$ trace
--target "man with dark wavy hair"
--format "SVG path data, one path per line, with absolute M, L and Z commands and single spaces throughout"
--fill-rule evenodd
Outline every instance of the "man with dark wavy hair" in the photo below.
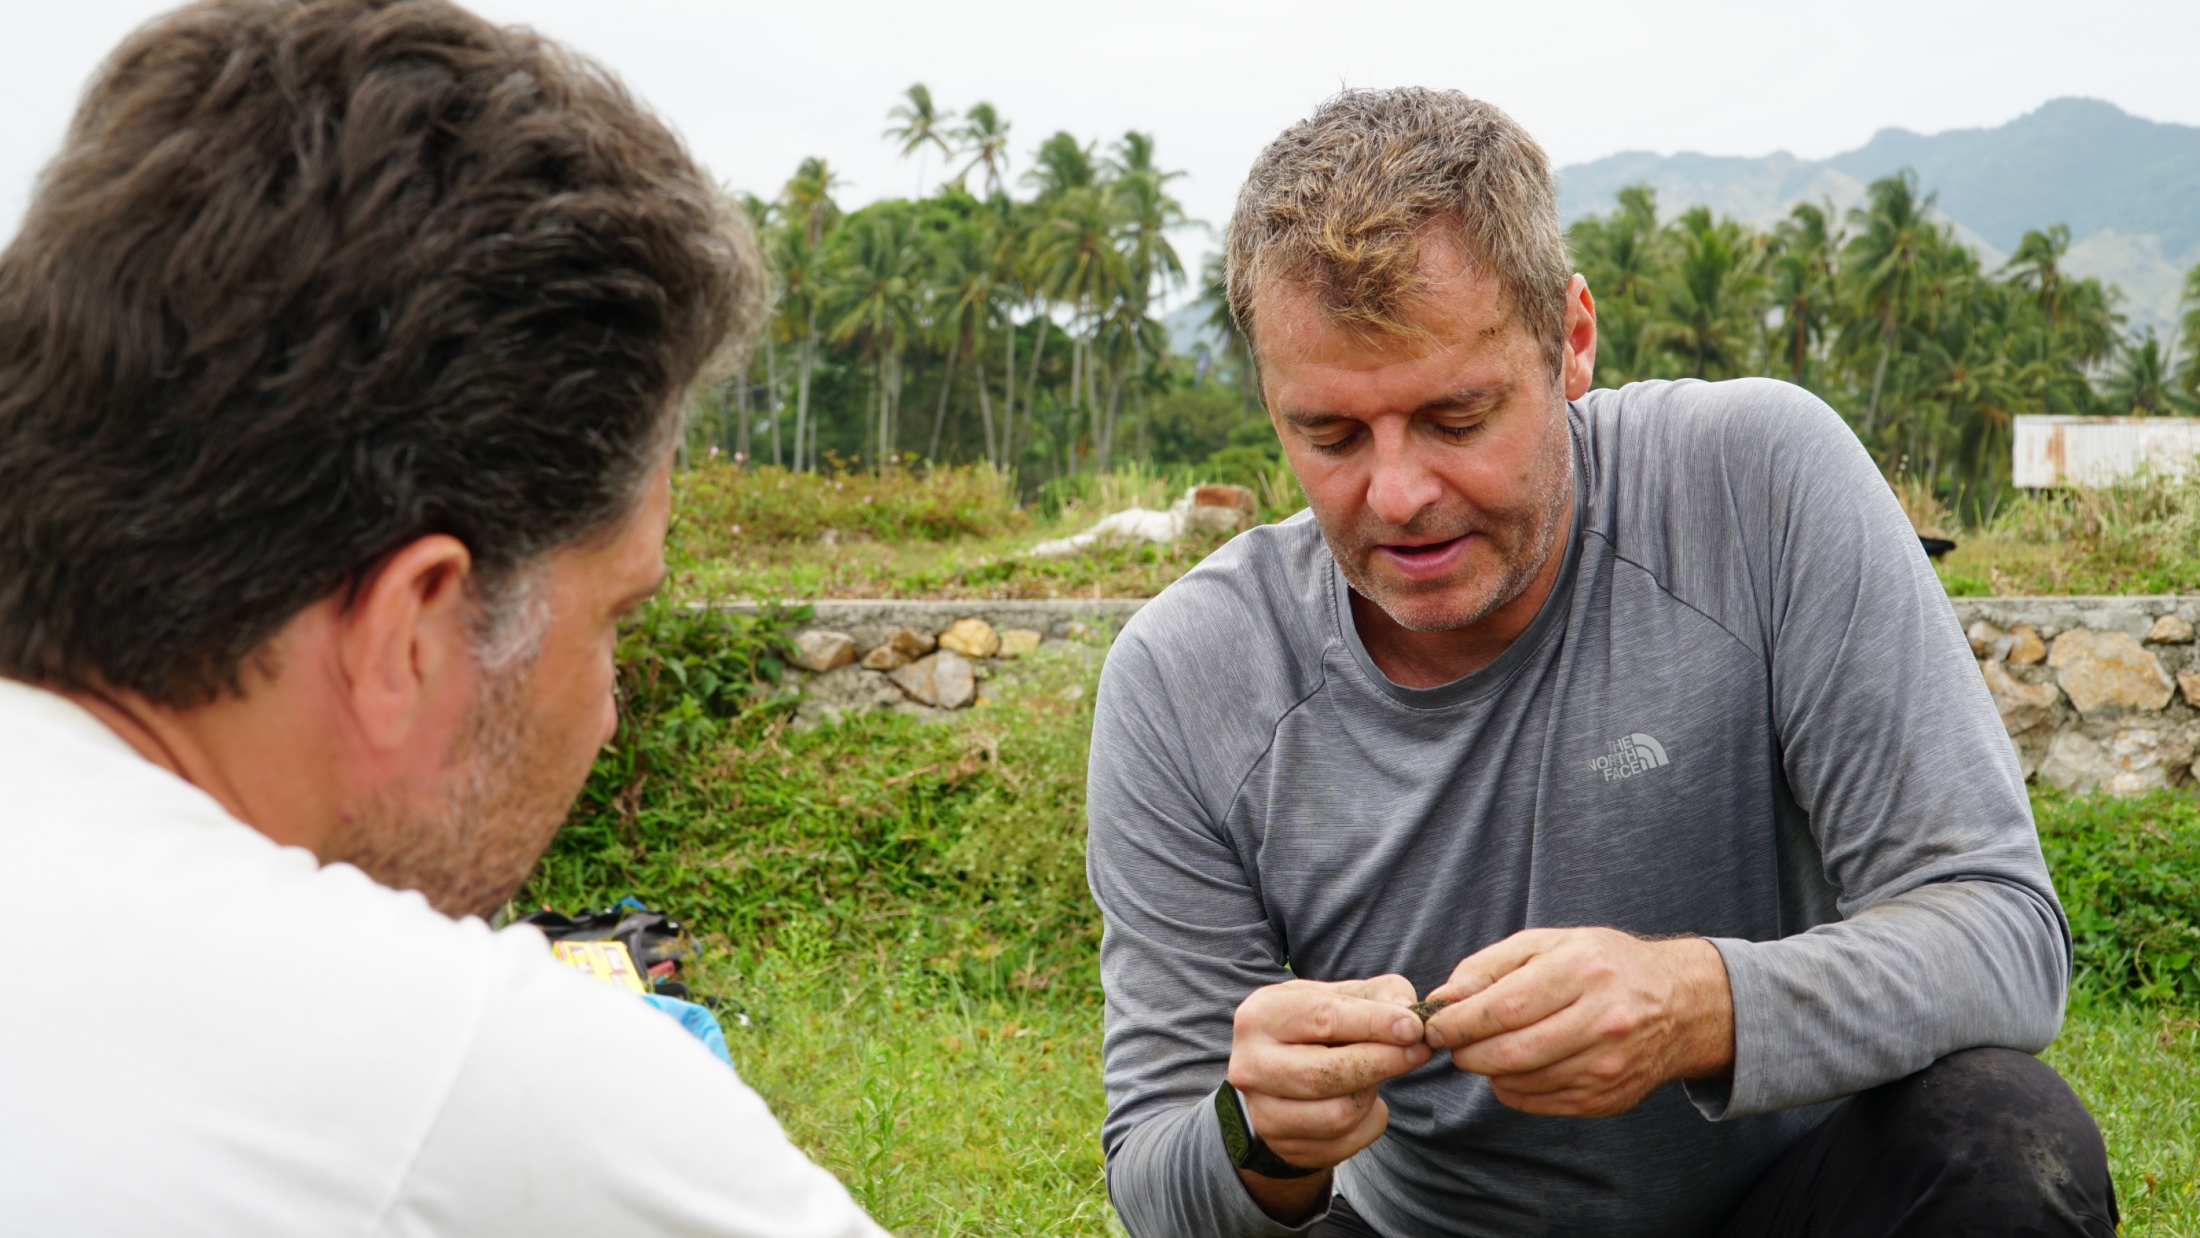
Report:
M 0 267 L 0 786 L 0 904 L 38 937 L 0 963 L 1 1216 L 7 1229 L 67 1234 L 708 1234 L 818 1238 L 879 1234 L 836 1182 L 790 1145 L 759 1099 L 671 1019 L 559 967 L 531 931 L 495 935 L 479 919 L 510 898 L 548 843 L 612 727 L 614 629 L 662 581 L 670 464 L 687 391 L 717 354 L 746 344 L 764 293 L 752 239 L 668 131 L 597 67 L 525 32 L 494 27 L 443 0 L 211 0 L 161 18 L 128 38 L 99 72 Z
M 1872 461 L 1832 409 L 1774 381 L 1650 383 L 1592 391 L 1596 304 L 1569 262 L 1542 150 L 1502 111 L 1453 91 L 1347 91 L 1271 143 L 1249 174 L 1228 233 L 1228 300 L 1258 364 L 1259 387 L 1311 511 L 1233 540 L 1139 613 L 1110 653 L 1097 704 L 1090 770 L 1089 876 L 1104 917 L 1108 1182 L 1133 1236 L 1315 1234 L 1325 1238 L 1577 1235 L 2110 1235 L 2117 1215 L 2099 1131 L 2067 1085 L 2033 1056 L 2058 1029 L 2071 956 L 2017 763 L 1938 581 Z

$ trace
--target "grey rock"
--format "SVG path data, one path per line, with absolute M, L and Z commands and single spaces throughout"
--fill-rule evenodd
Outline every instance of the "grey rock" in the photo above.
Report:
M 969 705 L 975 696 L 975 678 L 970 660 L 949 650 L 942 650 L 911 663 L 891 673 L 888 678 L 913 700 L 921 704 L 946 709 L 956 709 Z
M 2173 612 L 2157 618 L 2144 638 L 2150 643 L 2171 644 L 2184 644 L 2193 642 L 2195 637 L 2194 625 Z
M 2193 760 L 2192 743 L 2182 735 L 2152 728 L 2128 728 L 2117 731 L 2104 742 L 2072 730 L 2056 736 L 2039 771 L 2041 778 L 2057 786 L 2081 793 L 2099 790 L 2118 797 L 2142 795 L 2183 779 Z
M 2155 655 L 2141 645 L 2137 634 L 2121 630 L 2078 629 L 2062 633 L 2055 641 L 2047 663 L 2056 670 L 2059 685 L 2082 714 L 2110 704 L 2136 709 L 2159 710 L 2168 703 L 2175 686 Z
M 820 673 L 832 671 L 855 660 L 855 640 L 847 634 L 826 629 L 806 629 L 796 634 L 792 641 L 795 652 L 794 662 L 804 669 Z
M 1981 664 L 1982 672 L 2009 736 L 2014 737 L 2045 721 L 2062 694 L 2054 683 L 2033 684 L 2017 680 L 2000 661 L 1986 661 Z

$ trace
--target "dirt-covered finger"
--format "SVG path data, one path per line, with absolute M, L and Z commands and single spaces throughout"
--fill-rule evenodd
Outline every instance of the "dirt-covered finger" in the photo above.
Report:
M 1396 1003 L 1374 1000 L 1344 992 L 1341 987 L 1311 987 L 1284 992 L 1254 1008 L 1241 1007 L 1241 1026 L 1250 1017 L 1258 1034 L 1284 1044 L 1341 1046 L 1367 1043 L 1406 1045 L 1422 1040 L 1421 1022 Z
M 1317 1100 L 1348 1095 L 1414 1070 L 1429 1060 L 1431 1050 L 1417 1042 L 1406 1046 L 1366 1044 L 1340 1046 L 1298 1045 L 1274 1043 L 1233 1054 L 1229 1069 L 1229 1081 L 1240 1090 L 1296 1100 Z

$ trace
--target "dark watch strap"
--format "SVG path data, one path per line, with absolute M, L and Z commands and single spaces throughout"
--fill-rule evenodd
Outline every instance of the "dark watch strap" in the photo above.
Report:
M 1264 1177 L 1283 1179 L 1306 1177 L 1322 1172 L 1320 1168 L 1307 1168 L 1293 1165 L 1281 1159 L 1255 1133 L 1234 1089 L 1226 1080 L 1215 1094 L 1215 1105 L 1227 1153 L 1233 1165 Z

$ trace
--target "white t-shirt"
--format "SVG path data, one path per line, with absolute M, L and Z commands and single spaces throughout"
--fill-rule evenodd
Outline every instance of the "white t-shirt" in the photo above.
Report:
M 342 864 L 321 867 L 306 850 L 276 846 L 192 786 L 148 762 L 89 714 L 60 696 L 0 679 L 0 1231 L 78 1236 L 437 1235 L 719 1235 L 749 1238 L 868 1238 L 882 1234 L 834 1179 L 791 1145 L 759 1097 L 666 1015 L 556 963 L 531 928 L 494 933 L 478 920 L 454 921 Z

